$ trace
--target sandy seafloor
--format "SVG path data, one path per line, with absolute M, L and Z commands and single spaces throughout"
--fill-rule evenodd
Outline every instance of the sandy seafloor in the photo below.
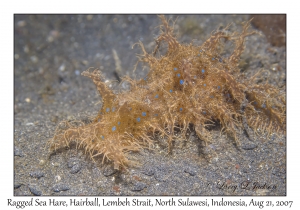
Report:
M 118 67 L 120 76 L 129 75 L 134 78 L 133 67 L 137 60 L 136 53 L 141 53 L 139 46 L 132 49 L 132 45 L 140 40 L 144 43 L 147 51 L 151 52 L 155 44 L 154 39 L 159 33 L 159 18 L 154 15 L 15 15 L 14 24 L 14 184 L 14 196 L 35 195 L 78 195 L 82 196 L 133 195 L 181 195 L 185 196 L 208 195 L 286 195 L 286 138 L 273 135 L 269 138 L 262 136 L 257 137 L 256 142 L 257 147 L 246 150 L 237 148 L 231 138 L 220 134 L 220 128 L 211 129 L 213 140 L 207 148 L 198 147 L 201 143 L 192 130 L 187 136 L 188 141 L 175 140 L 172 154 L 168 154 L 167 142 L 158 138 L 155 150 L 132 154 L 141 164 L 137 167 L 130 167 L 126 170 L 114 171 L 111 163 L 92 162 L 84 152 L 73 147 L 54 153 L 49 152 L 48 141 L 54 134 L 55 128 L 61 120 L 86 120 L 95 115 L 101 106 L 101 98 L 91 80 L 80 75 L 82 71 L 92 67 L 100 68 L 108 80 L 115 80 L 116 59 L 121 63 Z M 286 73 L 286 47 L 273 47 L 263 34 L 248 37 L 245 50 L 241 60 L 241 68 L 245 75 L 250 77 L 262 68 L 269 71 L 268 80 L 274 85 L 281 86 L 285 83 Z M 172 15 L 173 19 L 177 17 L 175 28 L 179 41 L 188 43 L 194 40 L 195 44 L 200 44 L 207 39 L 213 30 L 231 23 L 230 31 L 241 30 L 241 22 L 248 20 L 249 15 Z M 146 74 L 139 65 L 135 77 L 140 78 Z M 249 182 L 250 189 L 242 189 L 241 185 Z M 252 189 L 256 182 L 263 189 Z M 248 141 L 247 135 L 240 137 L 241 141 Z M 114 50 L 119 59 L 114 58 Z

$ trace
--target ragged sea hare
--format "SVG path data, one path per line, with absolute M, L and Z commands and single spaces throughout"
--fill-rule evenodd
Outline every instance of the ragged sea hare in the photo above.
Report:
M 155 142 L 155 136 L 159 135 L 168 139 L 169 149 L 171 148 L 175 130 L 184 134 L 192 127 L 200 139 L 208 143 L 212 138 L 208 127 L 218 123 L 221 128 L 220 132 L 226 133 L 239 144 L 238 134 L 245 131 L 251 131 L 256 135 L 265 134 L 269 135 L 274 133 L 278 135 L 285 134 L 286 126 L 286 117 L 285 94 L 284 90 L 266 83 L 257 83 L 261 70 L 251 78 L 245 79 L 241 74 L 239 66 L 240 57 L 245 47 L 245 38 L 257 32 L 249 31 L 250 21 L 244 23 L 241 32 L 228 33 L 229 26 L 220 31 L 215 32 L 200 46 L 179 43 L 175 37 L 173 30 L 165 16 L 158 16 L 161 20 L 160 34 L 156 40 L 156 46 L 151 53 L 146 52 L 142 42 L 137 43 L 141 48 L 142 54 L 138 55 L 138 61 L 143 63 L 149 67 L 149 72 L 145 78 L 138 80 L 134 80 L 128 77 L 122 78 L 121 84 L 125 82 L 130 84 L 130 90 L 125 90 L 114 93 L 106 84 L 100 70 L 85 70 L 82 75 L 91 78 L 102 98 L 102 107 L 91 123 L 77 123 L 65 121 L 58 126 L 54 136 L 50 141 L 51 151 L 67 146 L 72 142 L 76 142 L 78 148 L 83 148 L 93 161 L 95 156 L 100 156 L 105 160 L 112 161 L 116 170 L 128 166 L 132 163 L 129 153 L 152 147 Z M 221 56 L 223 42 L 232 42 L 233 46 L 230 55 L 225 57 Z M 158 52 L 162 43 L 167 44 L 167 50 L 163 55 Z

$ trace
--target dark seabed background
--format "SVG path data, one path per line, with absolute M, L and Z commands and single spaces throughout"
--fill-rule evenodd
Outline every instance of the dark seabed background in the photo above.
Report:
M 205 148 L 200 147 L 200 141 L 192 130 L 187 136 L 188 141 L 175 140 L 172 154 L 168 154 L 167 141 L 158 138 L 155 150 L 132 154 L 141 164 L 137 167 L 130 167 L 126 170 L 114 171 L 111 163 L 92 162 L 84 152 L 73 147 L 54 153 L 50 152 L 47 142 L 54 134 L 56 126 L 63 120 L 80 120 L 87 121 L 96 114 L 101 106 L 101 98 L 91 80 L 80 75 L 82 71 L 92 67 L 101 69 L 107 80 L 117 80 L 115 71 L 120 76 L 128 75 L 134 78 L 140 78 L 146 75 L 147 70 L 143 71 L 140 64 L 134 75 L 133 66 L 137 61 L 136 54 L 142 51 L 137 45 L 132 50 L 132 45 L 140 40 L 144 43 L 146 50 L 151 53 L 155 45 L 154 37 L 158 37 L 160 21 L 156 15 L 15 15 L 14 24 L 14 195 L 170 195 L 286 195 L 286 138 L 273 135 L 269 138 L 262 136 L 256 138 L 257 147 L 246 150 L 237 148 L 232 139 L 224 135 L 220 135 L 220 128 L 212 129 L 213 141 Z M 251 29 L 260 31 L 261 35 L 254 35 L 247 38 L 246 47 L 241 59 L 241 70 L 249 78 L 262 68 L 269 71 L 268 79 L 271 84 L 282 87 L 286 80 L 285 15 L 254 17 Z M 212 31 L 232 23 L 229 31 L 242 30 L 242 22 L 249 20 L 253 16 L 247 15 L 170 15 L 166 17 L 176 19 L 175 32 L 180 42 L 200 44 L 208 38 Z M 263 189 L 241 189 L 241 183 L 248 183 L 252 187 L 257 183 Z M 248 141 L 247 136 L 241 136 L 241 141 Z M 227 50 L 233 49 L 229 46 Z

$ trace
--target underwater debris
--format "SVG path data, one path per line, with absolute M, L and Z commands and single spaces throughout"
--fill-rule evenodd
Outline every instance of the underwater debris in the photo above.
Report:
M 225 132 L 239 142 L 237 135 L 241 131 L 252 129 L 257 136 L 263 133 L 270 133 L 285 134 L 286 124 L 285 120 L 286 112 L 284 91 L 267 83 L 256 83 L 263 71 L 259 72 L 251 78 L 246 79 L 240 74 L 239 61 L 244 48 L 245 37 L 254 34 L 254 31 L 249 32 L 250 21 L 245 23 L 241 32 L 228 33 L 229 26 L 212 34 L 200 47 L 192 44 L 182 44 L 177 41 L 167 19 L 163 16 L 159 16 L 162 22 L 159 36 L 156 40 L 157 46 L 152 53 L 147 53 L 141 41 L 137 44 L 141 47 L 143 54 L 137 56 L 139 61 L 149 66 L 149 71 L 145 79 L 135 80 L 128 77 L 122 78 L 121 84 L 127 81 L 130 85 L 130 90 L 115 94 L 106 84 L 100 70 L 85 70 L 82 75 L 91 78 L 102 98 L 102 106 L 92 123 L 87 124 L 63 121 L 64 126 L 58 126 L 54 136 L 50 141 L 52 151 L 62 147 L 69 146 L 70 142 L 75 141 L 78 148 L 83 147 L 92 159 L 97 156 L 103 156 L 103 161 L 107 159 L 113 161 L 115 170 L 133 163 L 128 157 L 131 151 L 139 151 L 144 148 L 150 148 L 154 143 L 154 132 L 168 138 L 169 150 L 174 137 L 174 128 L 179 128 L 181 133 L 186 133 L 190 125 L 193 125 L 197 136 L 205 142 L 210 142 L 212 137 L 207 127 L 217 122 L 222 126 L 221 132 Z M 223 40 L 234 42 L 235 46 L 228 58 L 220 56 Z M 168 47 L 167 51 L 164 55 L 156 56 L 161 42 L 165 42 Z

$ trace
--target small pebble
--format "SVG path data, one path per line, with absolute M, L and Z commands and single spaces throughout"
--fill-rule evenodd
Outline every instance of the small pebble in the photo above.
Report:
M 22 156 L 24 156 L 21 149 L 17 148 L 14 148 L 14 156 L 24 157 Z
M 38 61 L 38 60 L 37 56 L 31 56 L 30 58 L 33 63 L 37 63 Z
M 86 16 L 86 19 L 89 21 L 93 19 L 93 15 L 90 14 Z
M 83 65 L 87 66 L 89 62 L 87 60 L 83 60 L 81 61 Z
M 59 71 L 64 71 L 65 69 L 65 64 L 63 64 L 59 67 Z
M 53 186 L 53 191 L 55 192 L 66 191 L 70 189 L 69 186 L 68 186 L 64 184 L 61 184 Z
M 21 20 L 17 22 L 17 26 L 19 27 L 22 27 L 26 26 L 26 22 L 27 21 Z
M 23 49 L 25 53 L 29 53 L 30 50 L 29 49 L 28 45 L 25 45 L 23 48 Z
M 76 164 L 71 168 L 70 173 L 73 174 L 77 173 L 81 170 L 81 166 L 78 162 L 78 164 Z
M 39 179 L 39 178 L 44 177 L 44 173 L 41 171 L 33 171 L 35 172 L 31 172 L 30 175 L 31 177 Z
M 186 168 L 185 170 L 184 168 L 184 172 L 190 174 L 191 176 L 195 176 L 196 175 L 196 171 L 195 170 L 190 168 Z
M 70 159 L 67 164 L 68 169 L 69 168 L 72 168 L 74 165 L 79 164 L 79 160 L 76 158 L 70 158 Z
M 56 176 L 55 177 L 55 182 L 59 182 L 61 179 L 62 178 L 58 175 Z
M 255 144 L 244 144 L 243 146 L 242 144 L 242 149 L 247 150 L 252 150 L 256 148 L 258 146 Z
M 134 191 L 140 191 L 147 187 L 145 183 L 141 182 L 136 182 L 131 190 Z
M 79 70 L 75 70 L 75 73 L 78 77 L 80 75 L 80 71 Z
M 29 186 L 29 189 L 31 193 L 37 196 L 41 196 L 42 194 L 42 192 L 40 190 L 36 189 L 36 186 Z
M 39 163 L 40 166 L 44 166 L 46 162 L 45 160 L 40 160 Z
M 18 182 L 16 183 L 14 183 L 14 189 L 15 189 L 19 188 L 22 184 Z
M 103 175 L 107 177 L 112 175 L 116 173 L 117 171 L 115 168 L 114 170 L 112 166 L 108 166 L 104 169 L 103 174 Z
M 154 170 L 150 168 L 147 168 L 143 170 L 142 173 L 148 176 L 150 176 L 154 175 Z

